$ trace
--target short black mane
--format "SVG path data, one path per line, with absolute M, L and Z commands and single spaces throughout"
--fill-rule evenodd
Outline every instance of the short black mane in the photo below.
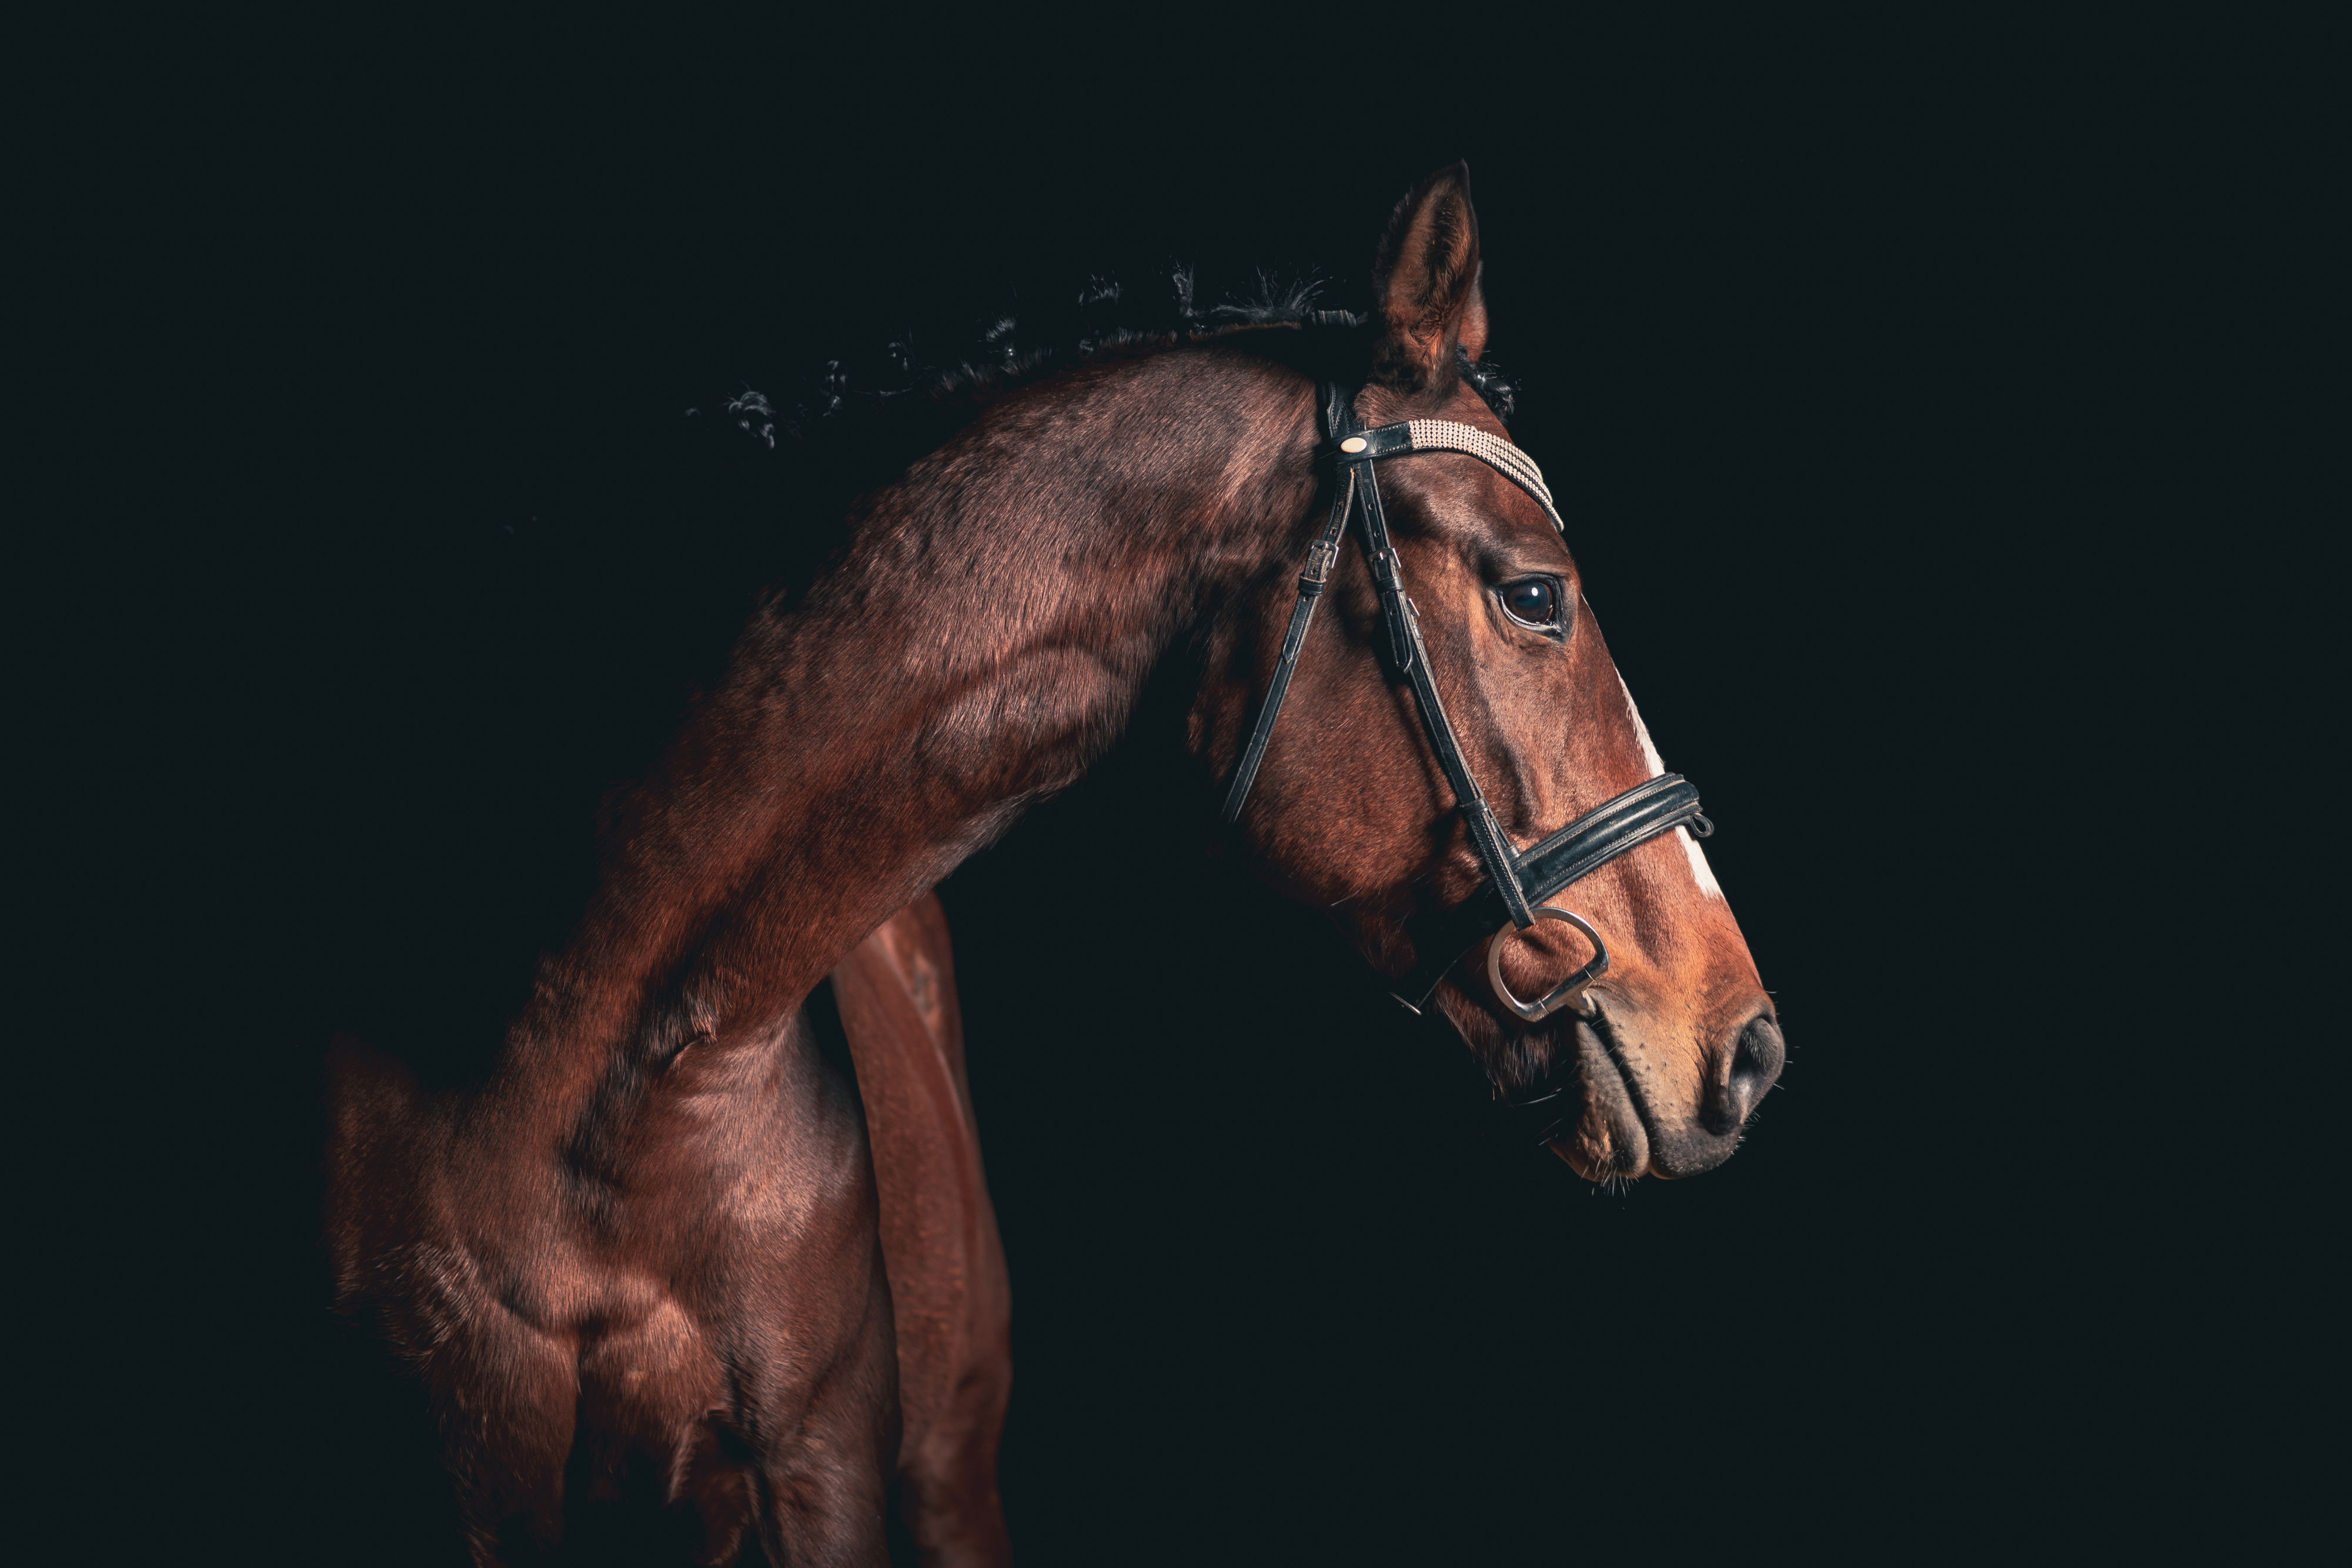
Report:
M 829 360 L 793 393 L 777 398 L 748 386 L 723 402 L 723 416 L 738 430 L 773 449 L 780 438 L 801 443 L 866 408 L 930 406 L 936 411 L 959 410 L 966 417 L 982 406 L 1073 365 L 1106 358 L 1141 355 L 1264 328 L 1286 327 L 1361 341 L 1367 317 L 1356 311 L 1318 308 L 1321 281 L 1310 278 L 1284 283 L 1262 271 L 1252 297 L 1203 308 L 1197 303 L 1193 271 L 1171 267 L 1165 290 L 1139 291 L 1095 276 L 1064 306 L 1020 316 L 992 315 L 953 350 L 934 361 L 909 329 L 889 341 L 881 355 L 860 361 Z M 1517 385 L 1491 361 L 1472 361 L 1457 349 L 1457 371 L 1507 426 L 1515 413 Z M 914 423 L 936 428 L 937 417 Z

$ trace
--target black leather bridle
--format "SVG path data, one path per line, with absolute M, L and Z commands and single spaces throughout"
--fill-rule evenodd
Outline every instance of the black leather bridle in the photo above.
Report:
M 1546 904 L 1552 895 L 1646 841 L 1681 826 L 1704 838 L 1713 828 L 1700 810 L 1697 789 L 1678 774 L 1665 773 L 1620 794 L 1522 852 L 1515 849 L 1467 767 L 1430 671 L 1414 601 L 1404 591 L 1373 465 L 1383 458 L 1426 452 L 1460 452 L 1486 463 L 1543 506 L 1557 531 L 1565 527 L 1539 471 L 1517 447 L 1473 426 L 1423 419 L 1365 429 L 1354 418 L 1354 393 L 1328 382 L 1322 388 L 1323 427 L 1330 439 L 1316 455 L 1335 464 L 1329 520 L 1308 557 L 1269 690 L 1231 784 L 1224 810 L 1227 823 L 1237 821 L 1265 751 L 1349 517 L 1361 517 L 1360 539 L 1377 588 L 1394 664 L 1410 680 L 1422 722 L 1487 876 L 1465 904 L 1409 925 L 1421 961 L 1392 986 L 1395 998 L 1417 1014 L 1445 973 L 1490 936 L 1489 979 L 1498 998 L 1523 1019 L 1536 1022 L 1576 1000 L 1609 967 L 1603 938 L 1580 915 Z M 1596 950 L 1592 960 L 1538 1001 L 1521 1001 L 1501 982 L 1499 936 L 1511 928 L 1526 930 L 1540 919 L 1562 920 L 1582 932 Z

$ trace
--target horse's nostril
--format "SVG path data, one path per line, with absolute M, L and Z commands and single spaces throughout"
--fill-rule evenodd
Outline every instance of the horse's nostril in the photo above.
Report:
M 1733 1076 L 1747 1075 L 1758 1082 L 1757 1093 L 1760 1093 L 1775 1081 L 1785 1061 L 1785 1042 L 1775 1019 L 1769 1015 L 1759 1015 L 1741 1032 L 1733 1064 Z
M 1743 1029 L 1734 1045 L 1724 1082 L 1709 1088 L 1701 1117 L 1709 1131 L 1722 1136 L 1738 1129 L 1776 1080 L 1785 1061 L 1785 1043 L 1775 1020 L 1769 1013 L 1753 1018 Z

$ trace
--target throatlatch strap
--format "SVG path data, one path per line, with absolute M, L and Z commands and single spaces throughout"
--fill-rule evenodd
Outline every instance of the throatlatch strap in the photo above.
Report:
M 1341 467 L 1334 476 L 1332 506 L 1327 526 L 1311 551 L 1298 581 L 1298 592 L 1272 680 L 1231 786 L 1223 814 L 1227 825 L 1237 821 L 1260 766 L 1280 713 L 1318 601 L 1335 562 L 1354 496 L 1355 476 L 1352 467 Z M 1343 400 L 1327 395 L 1326 429 L 1337 439 L 1343 425 L 1353 422 Z

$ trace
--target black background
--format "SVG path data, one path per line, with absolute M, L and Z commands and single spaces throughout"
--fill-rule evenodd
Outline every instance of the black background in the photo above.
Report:
M 1670 766 L 1699 780 L 1720 831 L 1708 850 L 1787 1026 L 1791 1061 L 1736 1159 L 1698 1180 L 1602 1192 L 1504 1137 L 1459 1043 L 1396 1012 L 1330 935 L 1206 857 L 1195 816 L 1138 817 L 1158 764 L 1139 742 L 949 882 L 976 1101 L 1014 1282 L 1017 1382 L 1003 1476 L 1024 1562 L 1557 1560 L 1591 1550 L 1696 1557 L 1753 1545 L 1903 1555 L 1964 1539 L 2017 1546 L 2267 1521 L 2305 1373 L 2277 1348 L 2300 1306 L 2252 1270 L 2286 1209 L 2236 1207 L 2225 1177 L 2294 1155 L 2237 1126 L 2195 1042 L 2135 828 L 2228 776 L 2212 751 L 2169 744 L 2167 715 L 2244 726 L 2194 624 L 2242 594 L 2257 530 L 2314 520 L 2263 459 L 2311 428 L 2232 394 L 2314 258 L 2321 218 L 2287 153 L 2315 133 L 2292 39 L 2098 29 L 1471 31 L 1460 38 L 938 35 L 910 21 L 899 37 L 766 29 L 695 38 L 204 35 L 112 75 L 104 46 L 79 57 L 92 89 L 44 131 L 59 235 L 88 241 L 46 322 L 78 342 L 78 427 L 96 438 L 57 515 L 85 550 L 36 665 L 52 699 L 93 672 L 126 701 L 34 781 L 120 831 L 36 839 L 68 874 L 68 1011 L 123 1022 L 103 1095 L 78 1083 L 59 1252 L 115 1344 L 99 1441 L 188 1483 L 190 1533 L 307 1559 L 369 1457 L 316 1335 L 314 1071 L 338 1027 L 430 1053 L 497 1013 L 580 877 L 595 791 L 639 764 L 765 580 L 821 540 L 795 463 L 711 417 L 747 385 L 789 399 L 831 358 L 878 385 L 885 343 L 946 354 L 996 312 L 1051 322 L 1096 275 L 1141 293 L 1188 262 L 1208 303 L 1300 274 L 1360 307 L 1379 225 L 1411 183 L 1457 156 L 1472 165 L 1497 359 L 1523 383 L 1516 436 L 1547 467 L 1610 643 Z M 1085 902 L 1118 834 L 1116 902 Z

